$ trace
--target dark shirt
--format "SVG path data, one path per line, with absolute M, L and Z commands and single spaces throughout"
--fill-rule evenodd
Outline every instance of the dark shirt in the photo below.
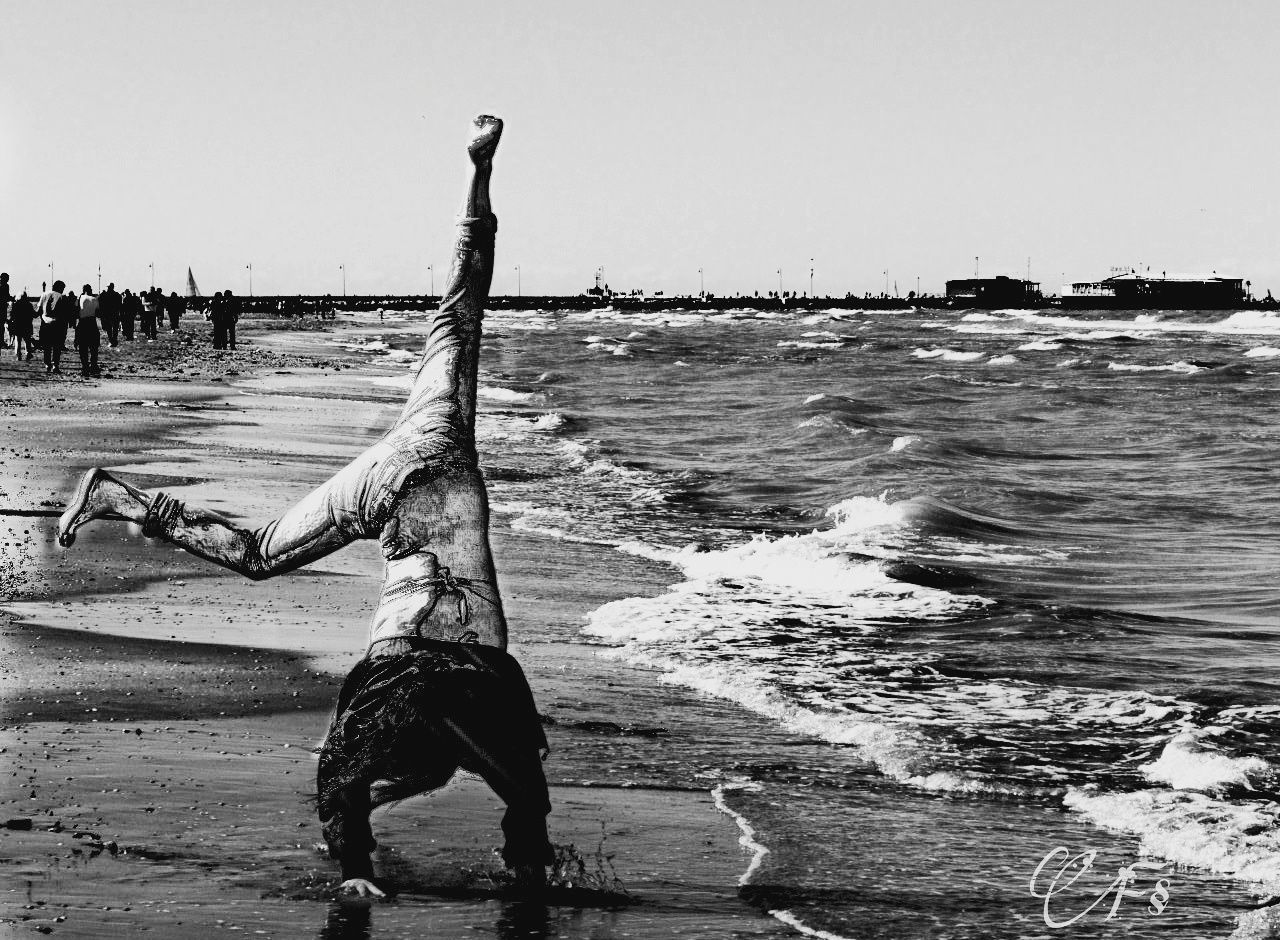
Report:
M 122 307 L 122 299 L 120 293 L 109 289 L 101 294 L 99 298 L 99 318 L 105 323 L 109 323 L 119 318 Z

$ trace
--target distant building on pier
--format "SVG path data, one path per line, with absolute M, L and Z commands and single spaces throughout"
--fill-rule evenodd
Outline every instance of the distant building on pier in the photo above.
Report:
M 1080 308 L 1165 309 L 1231 309 L 1243 306 L 1248 298 L 1247 283 L 1243 279 L 1220 277 L 1216 275 L 1168 275 L 1162 272 L 1159 277 L 1130 270 L 1112 275 L 1099 281 L 1082 281 L 1063 286 L 1062 305 Z
M 1019 308 L 1040 305 L 1042 295 L 1039 283 L 1002 276 L 991 278 L 977 278 L 950 280 L 946 281 L 946 296 L 954 305 L 990 308 L 1008 307 Z

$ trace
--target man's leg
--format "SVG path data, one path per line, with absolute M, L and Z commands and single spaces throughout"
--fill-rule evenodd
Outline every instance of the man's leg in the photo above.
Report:
M 189 505 L 163 493 L 148 493 L 96 467 L 85 474 L 73 500 L 59 520 L 58 540 L 65 548 L 74 543 L 76 530 L 94 520 L 130 521 L 141 526 L 145 535 L 162 538 L 194 554 L 258 581 L 289 571 L 323 557 L 359 538 L 377 536 L 377 531 L 366 530 L 369 521 L 362 511 L 364 461 L 360 458 L 315 490 L 276 519 L 254 530 L 238 526 L 214 512 Z
M 430 405 L 448 404 L 449 420 L 461 437 L 473 448 L 477 376 L 482 315 L 492 276 L 496 222 L 491 206 L 489 187 L 495 154 L 504 126 L 500 119 L 483 114 L 475 119 L 468 151 L 472 163 L 455 252 L 438 311 L 434 316 L 414 384 L 396 427 L 412 422 L 416 412 Z

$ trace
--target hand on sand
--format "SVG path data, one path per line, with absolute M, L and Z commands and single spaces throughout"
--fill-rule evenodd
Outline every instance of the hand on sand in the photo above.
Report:
M 352 878 L 343 882 L 339 887 L 339 892 L 352 892 L 361 897 L 385 898 L 385 893 L 371 882 L 361 878 Z
M 501 119 L 490 115 L 478 115 L 473 122 L 473 131 L 471 139 L 468 145 L 468 149 L 472 162 L 477 165 L 485 164 L 491 161 L 496 151 L 503 128 L 503 123 Z

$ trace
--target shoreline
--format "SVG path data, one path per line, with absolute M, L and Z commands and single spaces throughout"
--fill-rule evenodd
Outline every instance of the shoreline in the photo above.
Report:
M 320 832 L 308 800 L 312 756 L 345 669 L 363 653 L 364 630 L 381 571 L 375 545 L 358 545 L 288 577 L 257 585 L 111 525 L 92 525 L 65 554 L 53 541 L 54 519 L 4 516 L 5 621 L 0 744 L 15 773 L 0 790 L 0 814 L 21 828 L 0 828 L 0 864 L 13 876 L 0 900 L 0 922 L 80 937 L 146 929 L 197 934 L 236 925 L 282 937 L 353 928 L 370 918 L 388 931 L 429 920 L 447 933 L 485 921 L 502 937 L 528 924 L 566 936 L 786 936 L 789 932 L 739 899 L 735 884 L 744 866 L 733 821 L 715 810 L 708 787 L 652 788 L 640 772 L 617 776 L 616 751 L 671 735 L 626 706 L 637 694 L 679 709 L 697 705 L 697 695 L 661 685 L 643 671 L 598 658 L 577 635 L 582 615 L 605 601 L 671 583 L 659 566 L 617 554 L 601 561 L 595 549 L 494 526 L 495 553 L 512 620 L 513 650 L 525 666 L 551 737 L 552 840 L 577 845 L 587 866 L 601 864 L 601 836 L 636 904 L 537 903 L 534 914 L 473 882 L 494 865 L 490 850 L 500 842 L 498 802 L 481 782 L 466 779 L 374 815 L 377 869 L 401 891 L 392 906 L 333 900 L 336 867 L 310 849 Z M 277 377 L 270 361 L 222 386 L 192 377 L 180 355 L 169 378 L 83 381 L 12 375 L 29 364 L 0 364 L 0 378 L 14 377 L 8 439 L 21 442 L 22 478 L 5 466 L 7 504 L 58 503 L 87 465 L 125 466 L 147 486 L 182 492 L 231 489 L 223 471 L 239 469 L 236 515 L 253 516 L 285 503 L 347 459 L 333 441 L 319 441 L 325 459 L 308 461 L 296 396 L 257 393 L 264 382 L 321 386 L 337 374 L 331 357 L 317 370 L 285 358 L 292 374 Z M 388 403 L 326 400 L 325 406 L 356 417 L 351 450 L 375 434 Z M 318 336 L 273 336 L 259 347 L 311 345 Z M 295 428 L 288 434 L 256 423 L 265 414 Z M 61 400 L 41 405 L 48 383 L 56 383 Z M 226 407 L 247 390 L 252 408 Z M 575 590 L 547 592 L 546 584 L 575 584 Z

